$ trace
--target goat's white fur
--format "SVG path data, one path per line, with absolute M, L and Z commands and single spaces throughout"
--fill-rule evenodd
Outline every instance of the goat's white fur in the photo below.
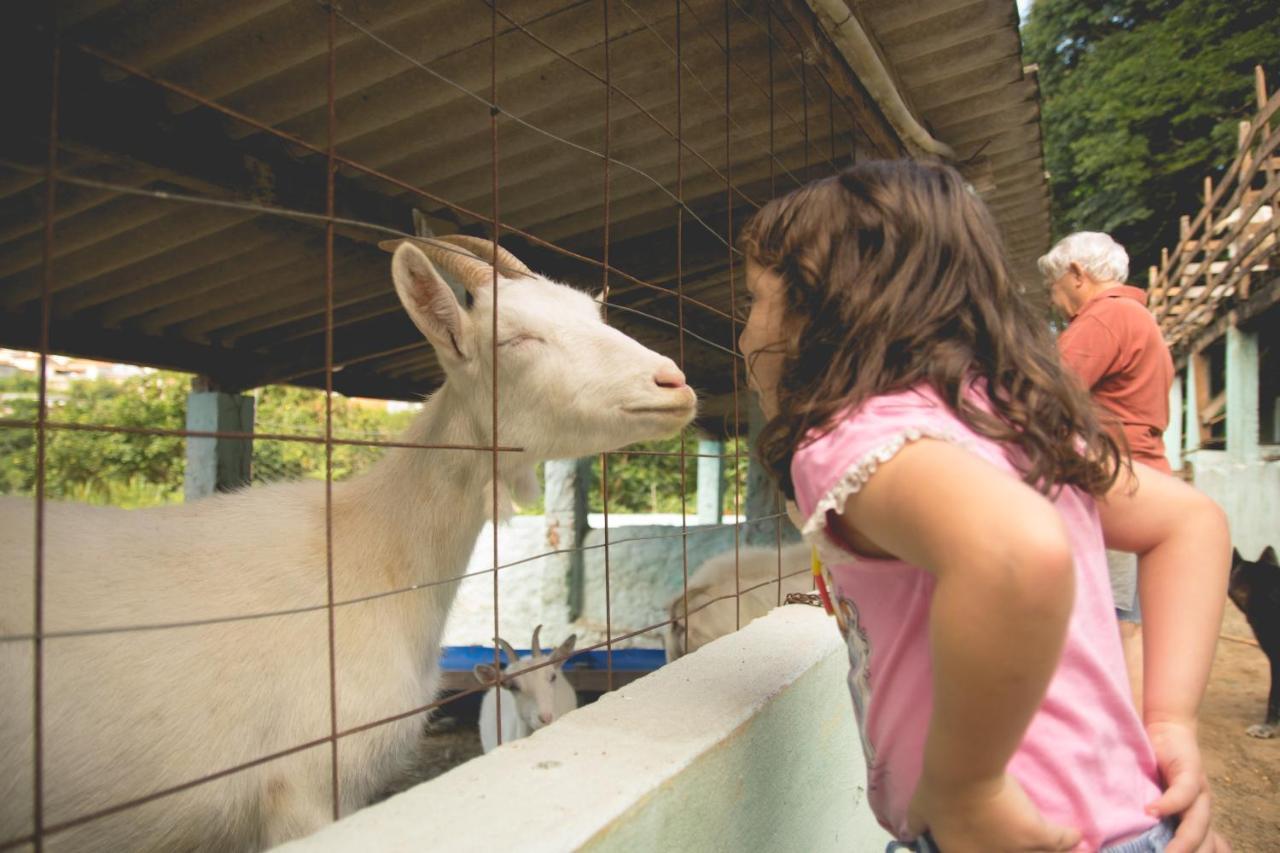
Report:
M 576 692 L 562 671 L 563 664 L 572 653 L 577 635 L 571 635 L 549 655 L 543 655 L 539 641 L 540 625 L 534 631 L 530 654 L 518 655 L 505 641 L 497 640 L 507 653 L 509 663 L 502 672 L 502 685 L 491 687 L 483 697 L 479 715 L 479 732 L 483 750 L 486 754 L 500 745 L 524 737 L 553 722 L 579 706 Z M 499 679 L 492 664 L 480 664 L 475 667 L 475 674 L 482 684 L 492 684 Z M 498 735 L 499 695 L 501 693 L 501 739 Z
M 802 543 L 784 546 L 781 550 L 768 547 L 743 547 L 736 552 L 731 549 L 707 559 L 690 574 L 688 582 L 688 645 L 685 641 L 685 599 L 683 589 L 669 601 L 667 609 L 669 621 L 664 631 L 664 642 L 668 661 L 674 660 L 734 631 L 766 613 L 777 604 L 779 561 L 782 575 L 782 599 L 792 592 L 810 592 L 814 587 L 810 570 L 810 547 Z M 740 612 L 735 600 L 737 590 L 742 590 Z
M 219 619 L 318 606 L 311 612 L 159 630 L 48 638 L 43 643 L 44 825 L 49 826 L 314 740 L 315 746 L 48 838 L 47 849 L 259 849 L 311 831 L 332 819 L 329 618 L 326 609 L 326 488 L 319 482 L 294 482 L 215 496 L 190 504 L 135 511 L 57 503 L 45 505 L 43 630 L 57 632 Z M 461 576 L 488 511 L 484 487 L 493 480 L 493 456 L 481 450 L 391 449 L 366 475 L 332 486 L 333 598 L 337 602 L 414 588 L 333 609 L 337 732 L 426 706 L 436 697 L 441 633 L 456 591 Z M 497 280 L 498 436 L 500 444 L 524 449 L 498 454 L 499 483 L 528 482 L 528 470 L 538 461 L 591 454 L 674 433 L 693 417 L 695 397 L 672 362 L 602 322 L 599 305 L 587 294 L 521 271 L 509 278 Z M 494 269 L 468 252 L 402 244 L 392 258 L 392 279 L 408 313 L 434 347 L 447 377 L 402 438 L 411 444 L 492 445 Z M 34 633 L 33 505 L 29 499 L 0 500 L 0 635 L 0 743 L 0 840 L 32 832 L 34 642 L 11 637 Z M 341 813 L 357 810 L 389 782 L 411 755 L 423 718 L 414 715 L 340 738 L 337 753 Z M 437 272 L 428 254 L 466 281 L 475 305 L 464 310 Z

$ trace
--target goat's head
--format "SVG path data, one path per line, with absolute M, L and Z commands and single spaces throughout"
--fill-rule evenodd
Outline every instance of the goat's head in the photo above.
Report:
M 508 664 L 502 676 L 502 684 L 516 696 L 518 712 L 532 731 L 552 722 L 566 710 L 556 703 L 557 682 L 565 677 L 562 670 L 564 663 L 572 653 L 576 643 L 576 634 L 572 634 L 549 655 L 543 655 L 539 643 L 540 625 L 534 629 L 530 655 L 521 658 L 506 641 L 500 638 L 495 639 L 507 656 Z M 498 673 L 491 664 L 478 664 L 475 668 L 476 677 L 484 684 L 495 684 L 498 680 Z
M 449 380 L 468 384 L 479 424 L 488 425 L 496 357 L 500 443 L 522 446 L 534 459 L 582 456 L 673 434 L 687 424 L 695 414 L 696 398 L 674 361 L 651 350 L 603 322 L 600 304 L 584 293 L 537 275 L 505 249 L 498 249 L 496 287 L 494 266 L 482 259 L 493 257 L 491 243 L 478 237 L 457 236 L 384 242 L 383 248 L 394 249 L 391 277 L 409 315 L 431 344 Z M 471 298 L 469 307 L 462 306 L 442 276 L 441 271 L 463 286 Z

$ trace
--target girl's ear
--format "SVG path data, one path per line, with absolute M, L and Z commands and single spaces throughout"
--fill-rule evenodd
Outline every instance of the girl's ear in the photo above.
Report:
M 442 361 L 456 364 L 468 362 L 472 355 L 473 337 L 468 316 L 462 310 L 452 292 L 430 261 L 417 247 L 406 241 L 398 246 L 392 260 L 392 278 L 398 295 L 410 318 L 435 349 Z

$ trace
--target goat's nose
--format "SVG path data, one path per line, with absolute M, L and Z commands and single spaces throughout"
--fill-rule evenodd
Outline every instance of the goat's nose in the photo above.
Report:
M 680 371 L 674 362 L 668 361 L 655 373 L 654 380 L 657 385 L 664 388 L 679 389 L 686 386 L 686 378 L 682 371 Z
M 543 724 L 550 724 L 553 720 L 553 714 L 544 712 L 540 714 L 540 718 Z

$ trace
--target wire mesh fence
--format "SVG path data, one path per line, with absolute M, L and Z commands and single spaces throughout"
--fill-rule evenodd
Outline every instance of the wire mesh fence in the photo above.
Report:
M 734 229 L 768 197 L 875 150 L 845 89 L 858 83 L 828 59 L 804 4 L 738 2 L 327 3 L 265 2 L 158 10 L 136 2 L 35 4 L 15 16 L 7 57 L 26 81 L 0 161 L 2 343 L 39 353 L 33 386 L 5 399 L 0 425 L 4 461 L 5 603 L 0 649 L 10 698 L 2 745 L 16 766 L 6 782 L 0 849 L 175 842 L 193 832 L 207 843 L 270 846 L 377 798 L 433 711 L 486 691 L 481 682 L 440 694 L 437 663 L 458 589 L 487 585 L 489 637 L 549 619 L 537 606 L 511 602 L 515 585 L 548 587 L 583 652 L 601 652 L 602 688 L 615 686 L 615 650 L 679 638 L 690 649 L 693 616 L 729 601 L 734 624 L 791 591 L 782 554 L 784 512 L 772 491 L 747 485 L 749 399 L 735 345 L 744 313 Z M 154 366 L 111 393 L 51 389 L 53 352 Z M 193 445 L 247 460 L 237 472 L 211 474 L 229 494 L 192 499 L 190 465 Z M 220 405 L 252 395 L 248 420 L 192 422 L 190 375 Z M 502 551 L 500 525 L 512 497 L 543 518 L 527 549 Z M 551 507 L 550 472 L 529 484 L 530 463 L 576 455 L 592 461 Z M 689 590 L 692 569 L 714 552 L 733 553 L 728 591 Z M 415 238 L 422 254 L 396 253 L 409 290 L 389 287 L 390 257 L 377 244 Z M 752 542 L 774 554 L 772 570 L 743 575 L 740 557 Z M 706 475 L 717 485 L 710 522 L 692 507 Z M 662 561 L 666 587 L 647 588 L 638 563 Z M 669 514 L 663 525 L 620 524 L 637 508 Z M 634 405 L 638 381 L 667 402 Z M 428 404 L 394 408 L 364 399 L 422 399 Z M 619 611 L 620 604 L 648 594 L 652 607 Z M 592 304 L 553 281 L 599 295 Z

